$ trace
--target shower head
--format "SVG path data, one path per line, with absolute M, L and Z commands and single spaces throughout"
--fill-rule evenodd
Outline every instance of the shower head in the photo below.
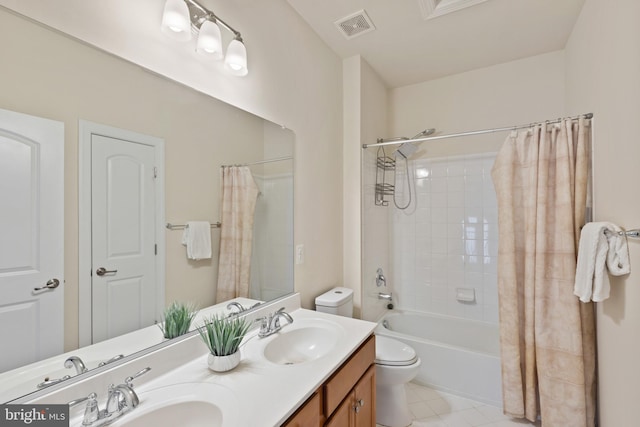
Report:
M 399 155 L 407 159 L 411 156 L 418 150 L 418 146 L 413 143 L 407 142 L 406 142 L 402 144 L 394 151 L 394 155 L 397 157 Z
M 407 159 L 411 156 L 418 150 L 418 146 L 419 142 L 405 142 L 398 147 L 394 153 L 396 156 L 400 155 L 406 159 Z M 434 128 L 430 128 L 424 130 L 410 139 L 416 139 L 429 136 L 435 133 L 436 129 Z
M 416 135 L 411 139 L 414 139 L 429 136 L 435 133 L 436 129 L 434 128 L 428 128 L 430 129 L 426 129 Z

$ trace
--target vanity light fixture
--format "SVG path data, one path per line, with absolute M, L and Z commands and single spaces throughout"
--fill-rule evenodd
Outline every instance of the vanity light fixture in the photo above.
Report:
M 162 28 L 163 32 L 180 41 L 187 41 L 191 39 L 191 25 L 189 9 L 186 3 L 182 0 L 167 0 L 164 9 L 162 23 Z
M 180 41 L 187 41 L 191 39 L 192 33 L 197 35 L 196 51 L 201 54 L 217 60 L 224 58 L 225 68 L 231 73 L 238 76 L 244 76 L 248 74 L 247 61 L 247 52 L 240 33 L 230 26 L 211 11 L 207 9 L 195 0 L 166 0 L 162 22 L 162 28 L 163 32 Z M 226 56 L 223 52 L 221 26 L 233 34 L 233 40 L 228 44 Z

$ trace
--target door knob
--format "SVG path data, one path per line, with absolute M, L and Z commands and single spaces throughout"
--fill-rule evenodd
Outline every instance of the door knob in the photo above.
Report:
M 47 281 L 45 285 L 41 287 L 34 288 L 34 291 L 37 291 L 45 289 L 54 289 L 58 287 L 60 283 L 59 280 L 54 278 Z
M 96 274 L 99 276 L 102 276 L 109 273 L 117 273 L 118 270 L 107 270 L 103 267 L 101 267 L 96 270 Z

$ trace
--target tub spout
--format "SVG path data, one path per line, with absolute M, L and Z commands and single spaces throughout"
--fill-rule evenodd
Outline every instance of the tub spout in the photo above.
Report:
M 392 293 L 384 293 L 380 292 L 379 294 L 378 292 L 378 299 L 382 299 L 390 301 L 392 301 Z

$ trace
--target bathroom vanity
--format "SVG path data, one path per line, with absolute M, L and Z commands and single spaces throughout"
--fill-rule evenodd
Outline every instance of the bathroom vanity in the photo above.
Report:
M 96 393 L 100 408 L 104 407 L 109 384 L 121 384 L 128 377 L 149 367 L 149 371 L 132 381 L 140 404 L 109 425 L 116 427 L 130 427 L 150 425 L 204 425 L 225 427 L 250 426 L 375 426 L 375 352 L 374 323 L 301 309 L 299 295 L 295 294 L 251 310 L 246 316 L 251 322 L 282 308 L 291 315 L 294 321 L 268 337 L 259 339 L 257 326 L 248 333 L 242 345 L 242 361 L 238 367 L 226 373 L 214 373 L 207 368 L 207 350 L 197 333 L 134 359 L 116 363 L 89 377 L 72 384 L 52 386 L 50 392 L 43 391 L 13 403 L 64 403 Z M 81 403 L 71 408 L 71 426 L 81 426 L 85 407 Z
M 375 425 L 375 336 L 372 335 L 331 376 L 312 396 L 283 426 L 290 427 L 317 426 L 338 427 L 362 427 Z

